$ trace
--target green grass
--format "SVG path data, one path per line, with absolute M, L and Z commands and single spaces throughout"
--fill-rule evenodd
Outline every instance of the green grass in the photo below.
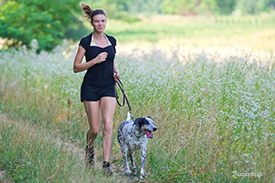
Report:
M 91 179 L 96 182 L 100 182 L 104 181 L 113 182 L 114 180 L 106 178 L 103 175 L 100 171 L 87 171 L 82 162 L 84 162 L 84 151 L 79 150 L 76 146 L 64 142 L 60 139 L 60 135 L 55 131 L 46 129 L 39 125 L 36 126 L 26 121 L 13 121 L 8 119 L 3 115 L 1 114 L 0 124 L 1 134 L 0 149 L 1 155 L 0 161 L 1 165 L 0 169 L 5 171 L 5 177 L 0 181 L 15 182 L 90 182 Z
M 151 42 L 155 42 L 163 47 L 180 45 L 182 46 L 203 48 L 207 47 L 232 48 L 240 48 L 253 51 L 269 51 L 273 52 L 274 50 L 273 41 L 274 43 L 275 21 L 275 14 L 263 15 L 242 17 L 236 16 L 214 17 L 194 17 L 172 16 L 142 17 L 142 21 L 129 24 L 121 21 L 108 20 L 106 31 L 108 34 L 113 35 L 117 38 L 119 44 L 135 42 L 137 46 L 141 47 L 143 46 L 142 41 Z M 86 27 L 91 27 L 88 23 Z
M 259 56 L 251 52 L 238 49 L 234 52 L 227 53 L 220 49 L 216 52 L 190 51 L 184 47 L 176 48 L 175 44 L 183 40 L 198 48 L 208 48 L 214 46 L 233 48 L 232 44 L 247 45 L 256 50 L 273 52 L 274 32 L 274 25 L 258 21 L 258 23 L 238 23 L 214 22 L 193 18 L 191 23 L 185 19 L 179 24 L 177 19 L 170 22 L 162 17 L 156 23 L 146 20 L 132 24 L 110 21 L 108 32 L 116 37 L 119 43 L 116 64 L 132 108 L 134 117 L 151 116 L 159 129 L 154 134 L 154 138 L 149 140 L 145 170 L 149 173 L 145 181 L 152 182 L 268 182 L 274 181 L 274 149 L 275 111 L 274 106 L 275 90 L 274 57 Z M 97 168 L 95 172 L 87 172 L 83 167 L 83 153 L 88 125 L 85 112 L 79 97 L 79 92 L 84 73 L 74 74 L 72 70 L 74 56 L 76 48 L 65 44 L 50 53 L 42 52 L 38 55 L 33 51 L 22 47 L 18 50 L 12 49 L 0 52 L 0 110 L 9 118 L 0 120 L 1 137 L 0 142 L 0 170 L 6 171 L 4 181 L 55 182 L 87 182 L 94 180 L 109 182 L 134 181 L 138 178 L 125 178 L 121 169 L 124 163 L 116 137 L 118 125 L 126 119 L 127 107 L 117 107 L 114 120 L 114 141 L 112 157 L 112 163 L 115 167 L 116 177 L 107 180 Z M 158 40 L 157 44 L 173 42 L 174 46 L 168 53 L 155 47 L 148 49 L 126 49 L 128 44 L 137 44 L 137 47 L 143 47 L 141 40 L 153 41 L 162 36 L 170 39 Z M 96 159 L 98 163 L 102 162 L 102 133 L 96 139 Z M 240 176 L 240 173 L 253 173 L 264 174 L 260 176 Z M 71 152 L 71 144 L 80 151 Z M 141 157 L 136 153 L 137 166 Z M 135 41 L 126 44 L 123 48 L 122 42 Z
M 148 173 L 146 181 L 172 182 L 191 181 L 216 182 L 269 182 L 273 180 L 274 160 L 274 94 L 274 59 L 260 60 L 255 56 L 242 50 L 231 55 L 225 55 L 205 53 L 175 52 L 174 56 L 168 60 L 164 52 L 154 49 L 148 52 L 121 53 L 117 55 L 116 63 L 118 68 L 133 110 L 134 117 L 151 115 L 159 129 L 149 141 L 147 153 L 146 169 Z M 88 180 L 89 176 L 79 177 L 85 174 L 79 165 L 81 161 L 78 154 L 70 154 L 54 141 L 49 141 L 42 137 L 47 136 L 49 131 L 57 131 L 62 141 L 76 144 L 80 149 L 85 146 L 85 136 L 88 126 L 84 110 L 79 98 L 79 90 L 84 73 L 74 74 L 72 70 L 73 53 L 65 47 L 59 47 L 52 53 L 41 52 L 38 56 L 28 49 L 12 50 L 1 52 L 0 58 L 1 62 L 0 92 L 1 102 L 0 108 L 3 113 L 9 114 L 10 118 L 30 121 L 31 125 L 35 125 L 35 134 L 39 135 L 36 141 L 26 130 L 15 130 L 15 139 L 10 137 L 14 127 L 7 127 L 4 122 L 1 126 L 1 149 L 8 149 L 2 156 L 1 169 L 7 170 L 8 176 L 12 179 L 44 180 L 52 178 L 53 173 L 59 171 L 52 180 L 66 180 L 69 171 L 76 171 L 70 175 L 72 180 Z M 114 123 L 114 141 L 112 161 L 117 167 L 123 167 L 123 161 L 119 146 L 115 136 L 119 124 L 126 119 L 127 108 L 116 108 Z M 240 173 L 263 173 L 262 177 L 235 177 L 231 174 L 234 170 Z M 96 146 L 98 150 L 97 162 L 102 160 L 101 151 L 102 135 L 97 138 Z M 47 167 L 51 157 L 56 157 L 54 167 Z M 37 156 L 39 143 L 45 151 Z M 27 135 L 22 136 L 22 144 L 17 140 L 22 132 Z M 28 155 L 37 162 L 29 165 L 30 160 Z M 139 163 L 140 159 L 137 152 L 136 158 Z

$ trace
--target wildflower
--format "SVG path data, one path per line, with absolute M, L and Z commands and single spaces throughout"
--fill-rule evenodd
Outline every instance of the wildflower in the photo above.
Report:
M 220 157 L 222 154 L 223 153 L 219 153 Z
M 194 175 L 197 175 L 195 172 Z

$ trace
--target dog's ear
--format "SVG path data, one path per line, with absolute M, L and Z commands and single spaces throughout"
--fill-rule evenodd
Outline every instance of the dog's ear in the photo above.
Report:
M 136 118 L 134 122 L 134 124 L 138 124 L 140 122 L 141 118 Z
M 134 123 L 138 125 L 139 125 L 140 128 L 144 125 L 148 124 L 147 125 L 150 123 L 145 119 L 147 118 L 139 117 L 141 118 L 137 118 Z

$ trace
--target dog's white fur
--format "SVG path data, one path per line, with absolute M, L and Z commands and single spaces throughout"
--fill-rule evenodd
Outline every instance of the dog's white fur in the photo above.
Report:
M 156 131 L 157 127 L 154 125 L 154 121 L 149 117 L 141 117 L 136 119 L 135 122 L 131 120 L 130 113 L 128 112 L 126 121 L 122 122 L 119 127 L 118 129 L 118 133 L 117 138 L 121 148 L 122 153 L 125 159 L 125 172 L 126 174 L 130 174 L 132 173 L 129 167 L 128 158 L 129 157 L 130 157 L 134 174 L 137 174 L 136 165 L 135 167 L 134 158 L 134 151 L 141 150 L 141 163 L 140 178 L 143 179 L 144 173 L 144 169 L 146 154 L 148 138 L 153 138 L 152 131 Z M 127 153 L 127 146 L 128 148 L 128 156 Z

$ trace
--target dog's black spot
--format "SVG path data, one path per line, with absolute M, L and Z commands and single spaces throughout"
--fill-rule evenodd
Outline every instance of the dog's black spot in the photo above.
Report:
M 141 118 L 137 118 L 134 123 L 140 126 L 138 127 L 140 128 L 144 125 L 149 125 L 149 122 L 145 119 L 147 118 L 139 117 Z

